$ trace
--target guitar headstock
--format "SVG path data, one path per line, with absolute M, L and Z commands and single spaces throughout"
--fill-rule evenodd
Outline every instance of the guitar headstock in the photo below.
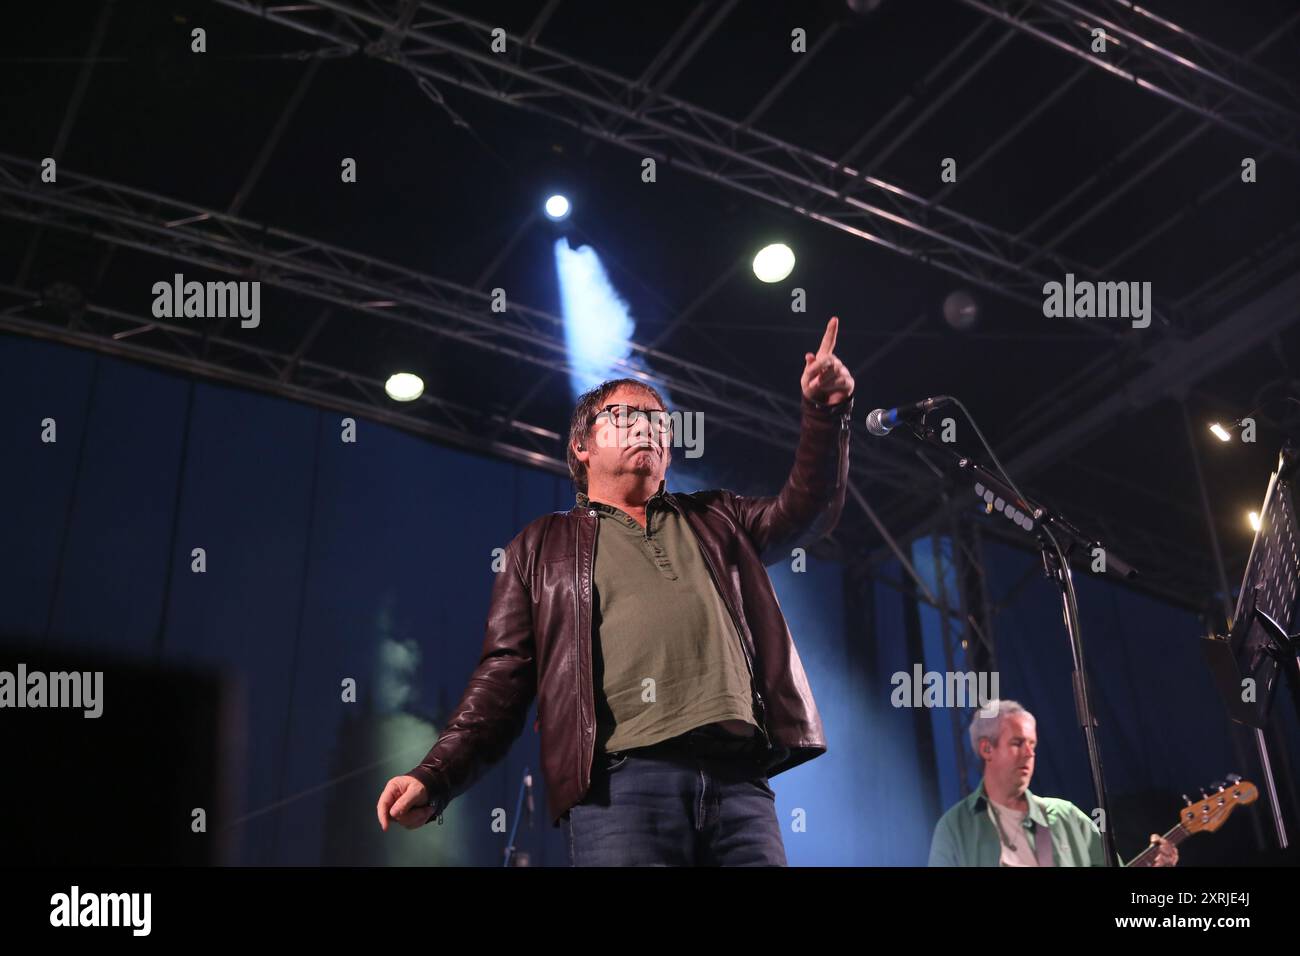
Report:
M 1253 803 L 1259 797 L 1256 786 L 1232 775 L 1228 783 L 1211 785 L 1211 789 L 1217 788 L 1213 793 L 1200 792 L 1206 798 L 1194 803 L 1190 801 L 1180 814 L 1180 825 L 1189 833 L 1212 832 L 1221 827 L 1236 806 Z

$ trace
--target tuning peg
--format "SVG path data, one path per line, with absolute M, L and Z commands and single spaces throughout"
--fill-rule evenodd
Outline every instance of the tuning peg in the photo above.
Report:
M 1211 790 L 1217 792 L 1222 792 L 1225 788 L 1225 783 L 1222 781 L 1215 781 L 1210 784 Z
M 1182 795 L 1186 805 L 1190 806 L 1193 802 L 1190 797 L 1185 794 Z
M 1233 773 L 1228 774 L 1226 779 L 1230 784 L 1234 785 L 1240 782 L 1243 779 L 1240 775 Z
M 1200 792 L 1203 799 L 1208 799 L 1208 795 L 1205 789 L 1201 787 Z

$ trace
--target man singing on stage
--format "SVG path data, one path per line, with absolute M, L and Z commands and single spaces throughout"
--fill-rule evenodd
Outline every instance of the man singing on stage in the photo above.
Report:
M 820 715 L 765 567 L 834 528 L 844 503 L 854 379 L 834 352 L 839 319 L 831 317 L 817 353 L 803 356 L 801 431 L 792 470 L 778 496 L 746 498 L 725 490 L 674 493 L 664 490 L 672 440 L 671 418 L 657 390 L 629 378 L 606 382 L 580 398 L 570 428 L 568 462 L 577 491 L 576 507 L 533 520 L 508 546 L 493 591 L 482 655 L 466 691 L 432 749 L 416 768 L 388 782 L 377 804 L 380 826 L 393 819 L 409 830 L 424 825 L 507 753 L 536 695 L 542 764 L 552 825 L 566 824 L 573 865 L 786 865 L 786 858 L 769 778 L 827 751 Z
M 992 700 L 976 712 L 969 731 L 972 748 L 984 763 L 983 779 L 974 792 L 943 814 L 933 834 L 929 865 L 965 867 L 1104 866 L 1103 837 L 1091 817 L 1065 799 L 1039 797 L 1027 789 L 1034 771 L 1037 742 L 1035 717 L 1014 700 Z M 1178 860 L 1177 847 L 1153 833 L 1152 842 L 1160 844 L 1154 866 L 1175 866 Z

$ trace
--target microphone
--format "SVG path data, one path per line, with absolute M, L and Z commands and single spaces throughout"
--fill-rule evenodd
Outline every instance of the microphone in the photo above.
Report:
M 876 409 L 867 414 L 866 425 L 869 432 L 878 437 L 883 437 L 900 424 L 918 421 L 930 411 L 952 401 L 951 396 L 935 396 L 912 404 L 889 409 Z

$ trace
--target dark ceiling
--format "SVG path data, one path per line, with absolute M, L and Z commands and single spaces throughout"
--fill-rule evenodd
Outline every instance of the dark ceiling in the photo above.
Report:
M 1103 15 L 1182 60 L 1147 53 L 1118 33 L 1105 65 L 1079 56 L 1078 25 L 1002 0 L 885 0 L 861 15 L 844 2 L 460 3 L 120 2 L 19 4 L 4 13 L 0 196 L 4 327 L 364 413 L 450 441 L 527 461 L 559 460 L 572 398 L 559 360 L 529 340 L 561 337 L 546 315 L 494 316 L 475 293 L 502 286 L 513 305 L 559 314 L 552 248 L 558 230 L 535 213 L 547 190 L 563 187 L 576 203 L 567 233 L 597 250 L 635 318 L 645 372 L 667 384 L 678 406 L 713 414 L 705 468 L 681 474 L 749 492 L 775 489 L 789 463 L 799 370 L 831 313 L 842 318 L 838 351 L 858 378 L 858 412 L 936 394 L 959 395 L 1020 483 L 1129 555 L 1152 590 L 1192 606 L 1207 603 L 1217 581 L 1181 401 L 1191 421 L 1230 578 L 1239 578 L 1251 540 L 1243 515 L 1260 502 L 1283 431 L 1300 423 L 1296 405 L 1269 405 L 1255 446 L 1218 446 L 1203 429 L 1209 417 L 1233 418 L 1265 399 L 1300 394 L 1300 123 L 1300 7 L 1292 0 L 1233 3 L 1152 0 L 1141 15 L 1114 0 L 1050 0 L 1047 6 Z M 917 459 L 909 437 L 873 438 L 854 435 L 855 484 L 895 536 L 932 521 L 942 485 Z M 227 273 L 263 278 L 262 326 L 163 330 L 148 325 L 152 284 L 178 271 L 199 280 Z M 1119 320 L 1046 319 L 1029 289 L 1068 268 L 1102 279 L 1151 282 L 1159 319 L 1140 331 Z M 433 398 L 412 410 L 393 412 L 372 385 L 399 367 L 421 372 Z M 747 262 L 760 245 L 779 237 L 799 256 L 794 276 L 773 287 L 755 282 Z M 882 554 L 882 538 L 861 508 L 850 502 L 834 540 L 844 554 Z M 753 170 L 788 145 L 804 159 L 802 184 L 772 186 Z M 978 323 L 961 332 L 944 322 L 944 298 L 962 288 L 979 301 Z M 704 161 L 691 141 L 702 121 L 740 124 Z M 997 267 L 961 271 L 972 234 L 992 235 Z M 510 38 L 508 54 L 491 61 L 489 28 L 501 26 Z M 429 294 L 437 279 L 445 310 L 390 299 Z M 36 183 L 36 162 L 55 156 L 59 184 Z M 849 221 L 844 197 L 870 202 L 875 213 Z M 660 157 L 657 183 L 641 182 L 644 155 Z M 341 158 L 357 159 L 358 182 L 340 183 Z M 942 158 L 958 160 L 958 183 L 940 182 Z M 1241 183 L 1242 158 L 1258 160 L 1258 182 Z M 807 290 L 807 313 L 791 313 L 792 287 Z M 794 28 L 806 29 L 809 53 L 790 52 Z M 207 30 L 207 53 L 189 51 L 193 28 Z M 775 153 L 752 149 L 754 130 L 776 142 Z M 405 9 L 407 31 L 384 36 Z

